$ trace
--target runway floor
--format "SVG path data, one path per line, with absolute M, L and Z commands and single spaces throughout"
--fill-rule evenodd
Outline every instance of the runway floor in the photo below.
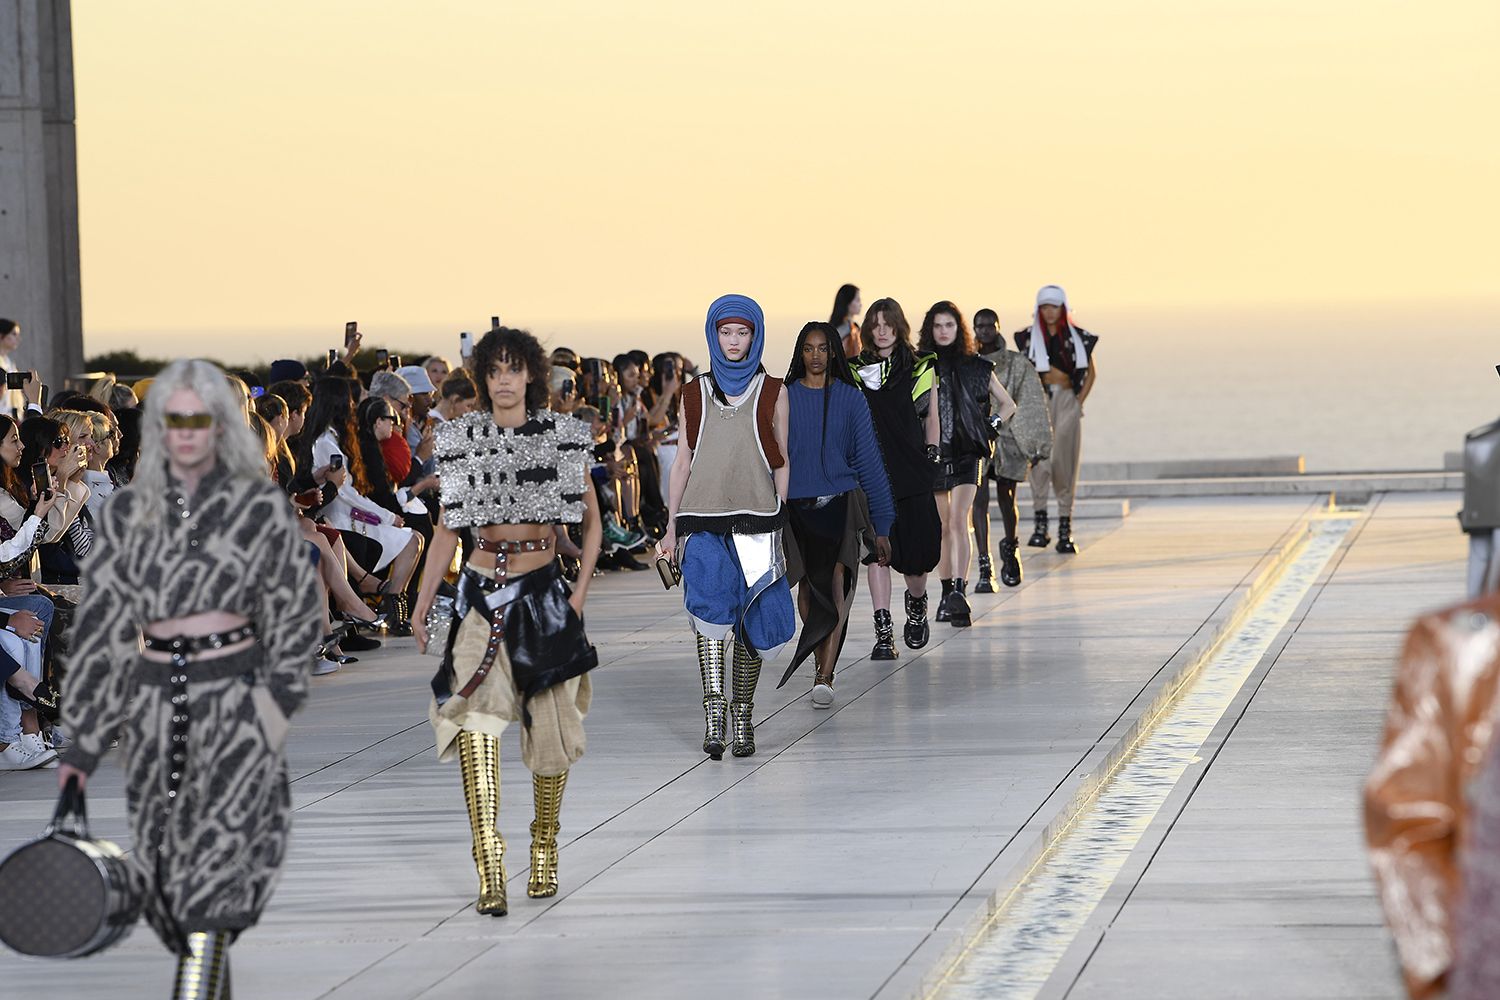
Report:
M 862 582 L 833 712 L 813 711 L 806 696 L 811 667 L 778 691 L 785 656 L 767 665 L 756 707 L 758 755 L 714 763 L 702 755 L 701 689 L 681 601 L 650 573 L 602 577 L 591 594 L 586 625 L 600 653 L 586 755 L 573 770 L 564 805 L 560 895 L 544 902 L 525 898 L 530 786 L 513 732 L 504 740 L 501 825 L 509 847 L 511 915 L 495 920 L 472 912 L 476 881 L 457 766 L 437 762 L 425 714 L 433 661 L 402 640 L 315 685 L 289 743 L 296 815 L 290 859 L 265 918 L 232 952 L 236 998 L 393 1000 L 493 996 L 537 998 L 902 998 L 924 994 L 990 894 L 1190 645 L 1224 619 L 1255 573 L 1319 508 L 1304 496 L 1145 501 L 1126 520 L 1082 522 L 1080 557 L 1025 550 L 1026 584 L 994 597 L 975 596 L 973 629 L 935 625 L 932 645 L 889 664 L 868 661 L 870 608 Z M 1401 992 L 1360 844 L 1358 789 L 1374 753 L 1401 633 L 1415 613 L 1462 598 L 1463 540 L 1455 525 L 1456 494 L 1376 495 L 1338 553 L 1046 980 L 1043 997 L 1398 997 Z M 174 963 L 143 925 L 117 949 L 87 960 L 57 965 L 0 954 L 0 994 L 8 998 L 167 997 Z M 34 836 L 51 812 L 55 775 L 39 771 L 0 774 L 0 847 Z M 89 787 L 95 832 L 126 839 L 118 762 L 108 760 Z

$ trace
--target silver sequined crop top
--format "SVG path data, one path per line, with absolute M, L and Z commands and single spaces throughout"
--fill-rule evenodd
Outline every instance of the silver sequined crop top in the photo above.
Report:
M 538 409 L 518 428 L 497 427 L 490 412 L 475 412 L 438 425 L 436 432 L 436 457 L 443 508 L 443 523 L 451 529 L 497 524 L 581 523 L 585 507 L 584 499 L 593 442 L 590 427 L 575 417 Z

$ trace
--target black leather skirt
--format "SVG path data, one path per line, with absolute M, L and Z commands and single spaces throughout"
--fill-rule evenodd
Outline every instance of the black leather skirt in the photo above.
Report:
M 534 696 L 555 685 L 592 670 L 598 663 L 597 652 L 587 638 L 582 621 L 569 604 L 570 591 L 555 560 L 551 564 L 502 583 L 466 569 L 460 576 L 456 609 L 459 623 L 470 610 L 477 611 L 493 624 L 498 615 L 503 623 L 503 634 L 513 681 L 522 695 L 522 721 L 529 726 L 531 720 L 525 704 Z M 459 631 L 456 625 L 450 632 L 448 650 L 431 686 L 440 705 L 453 695 L 452 647 Z

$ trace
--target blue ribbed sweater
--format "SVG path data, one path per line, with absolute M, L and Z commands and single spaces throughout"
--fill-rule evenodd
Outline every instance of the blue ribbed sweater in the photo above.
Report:
M 823 433 L 823 389 L 809 389 L 800 382 L 787 385 L 789 405 L 788 447 L 790 466 L 789 498 L 794 499 L 842 494 L 856 488 L 865 490 L 876 534 L 888 536 L 896 513 L 887 474 L 875 434 L 867 402 L 859 388 L 831 380 L 827 432 Z

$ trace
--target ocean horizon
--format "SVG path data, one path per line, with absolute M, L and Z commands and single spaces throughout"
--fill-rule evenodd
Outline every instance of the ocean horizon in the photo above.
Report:
M 1445 452 L 1460 450 L 1465 432 L 1500 417 L 1500 336 L 1480 328 L 1490 310 L 1406 306 L 1359 309 L 1263 308 L 1216 314 L 1202 329 L 1137 311 L 1095 311 L 1080 317 L 1081 324 L 1100 335 L 1097 387 L 1085 405 L 1084 462 L 1230 458 L 1303 455 L 1309 472 L 1441 469 Z M 231 364 L 250 365 L 285 356 L 313 357 L 342 341 L 341 319 L 324 327 L 301 326 L 139 331 L 90 329 L 85 341 L 88 356 L 128 348 L 149 356 L 179 357 L 196 349 Z M 504 317 L 535 332 L 548 348 L 567 345 L 583 354 L 607 357 L 637 347 L 651 352 L 680 351 L 701 364 L 706 356 L 701 320 L 683 318 L 617 323 L 586 321 L 537 322 Z M 367 346 L 442 354 L 456 361 L 460 329 L 482 332 L 489 325 L 487 317 L 466 324 L 461 320 L 383 324 L 361 321 Z M 769 315 L 765 366 L 774 374 L 783 374 L 797 330 L 807 318 Z M 1030 321 L 1023 313 L 1001 311 L 1006 334 Z M 910 320 L 920 322 L 920 310 L 908 310 Z

